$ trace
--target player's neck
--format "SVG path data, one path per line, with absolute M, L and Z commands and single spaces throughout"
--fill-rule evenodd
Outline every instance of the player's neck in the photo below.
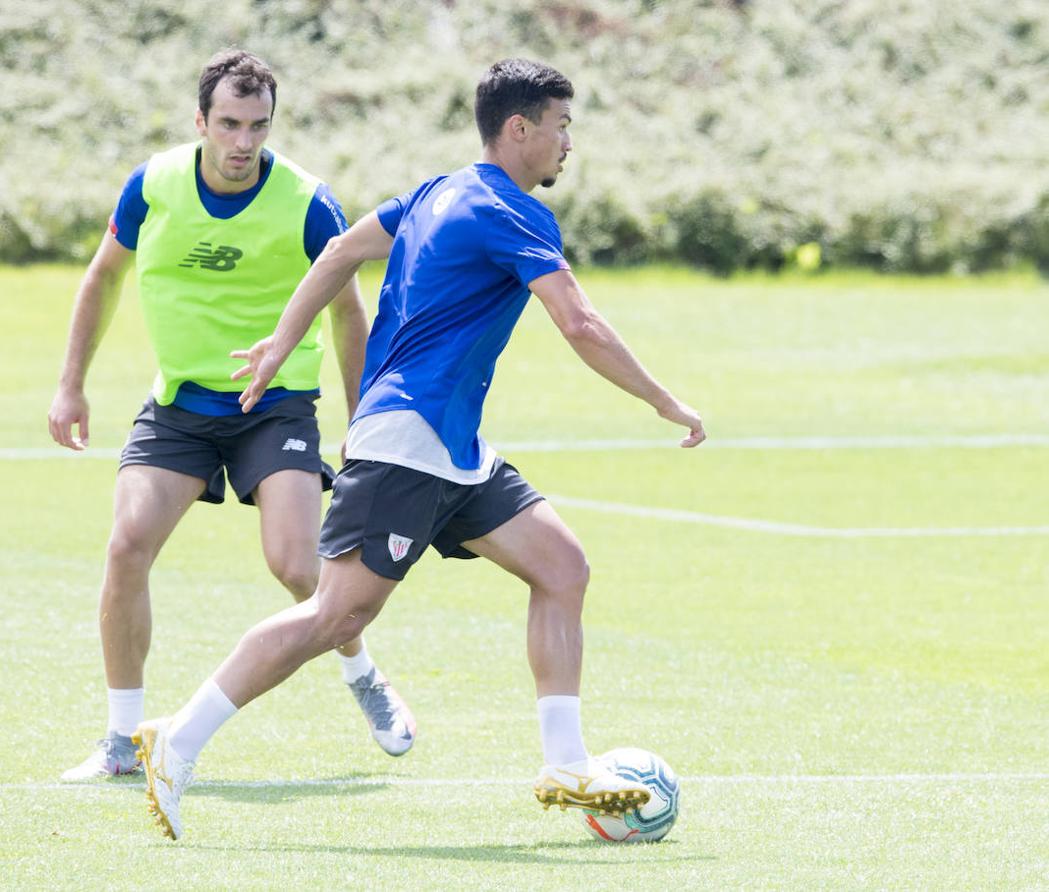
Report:
M 482 153 L 482 163 L 489 164 L 500 167 L 523 192 L 530 193 L 538 184 L 521 163 L 501 152 L 495 146 L 484 146 Z

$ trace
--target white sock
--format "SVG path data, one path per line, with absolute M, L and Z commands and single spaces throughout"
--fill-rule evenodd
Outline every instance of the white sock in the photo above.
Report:
M 538 698 L 537 703 L 544 761 L 549 765 L 564 766 L 586 760 L 588 754 L 582 739 L 579 696 L 551 695 Z
M 374 668 L 374 664 L 368 653 L 365 643 L 361 641 L 362 646 L 360 651 L 357 655 L 349 657 L 335 651 L 341 663 L 342 675 L 346 684 L 351 684 L 370 672 Z
M 128 689 L 117 689 L 107 688 L 108 708 L 109 713 L 108 718 L 107 735 L 115 733 L 129 738 L 144 719 L 144 688 Z
M 169 730 L 170 745 L 179 756 L 188 761 L 196 761 L 201 750 L 222 725 L 238 711 L 214 680 L 209 678 L 198 690 L 187 704 L 173 717 Z

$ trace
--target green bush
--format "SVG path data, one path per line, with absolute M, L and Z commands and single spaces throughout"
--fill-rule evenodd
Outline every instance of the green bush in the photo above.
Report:
M 751 266 L 752 248 L 740 227 L 738 210 L 733 208 L 722 194 L 711 190 L 675 204 L 667 210 L 675 234 L 672 247 L 673 255 L 689 263 L 709 269 L 717 273 L 726 274 L 739 267 Z
M 280 83 L 272 144 L 330 182 L 351 217 L 433 175 L 479 157 L 471 107 L 475 80 L 492 61 L 515 54 L 541 58 L 564 70 L 576 84 L 574 150 L 558 188 L 538 194 L 559 212 L 569 257 L 578 262 L 617 264 L 677 260 L 725 274 L 737 269 L 797 266 L 799 245 L 818 245 L 817 266 L 858 265 L 893 271 L 985 270 L 1027 261 L 1049 269 L 1049 170 L 1040 152 L 1049 142 L 1049 93 L 1044 58 L 1049 39 L 1049 5 L 1039 1 L 853 0 L 561 0 L 409 2 L 405 0 L 161 0 L 128 5 L 116 0 L 39 0 L 32 4 L 4 4 L 0 22 L 0 260 L 81 259 L 91 252 L 129 170 L 160 148 L 194 138 L 195 86 L 200 67 L 213 50 L 230 44 L 248 47 L 272 63 Z

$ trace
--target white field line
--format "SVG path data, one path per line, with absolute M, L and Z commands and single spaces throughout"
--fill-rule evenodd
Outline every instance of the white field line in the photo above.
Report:
M 819 785 L 884 784 L 889 785 L 971 783 L 1036 783 L 1049 782 L 1049 773 L 1027 772 L 989 772 L 985 773 L 933 773 L 793 775 L 749 774 L 727 775 L 697 775 L 681 776 L 681 782 L 689 784 L 730 785 L 750 784 L 759 785 Z M 512 786 L 529 786 L 534 778 L 426 778 L 371 777 L 354 779 L 322 778 L 293 779 L 277 778 L 262 780 L 203 780 L 192 783 L 193 788 L 203 789 L 327 788 L 408 787 L 422 788 Z M 107 790 L 144 789 L 144 783 L 123 783 L 87 782 L 83 783 L 28 782 L 24 783 L 0 783 L 0 790 Z
M 902 436 L 842 437 L 828 436 L 713 438 L 699 447 L 705 450 L 854 450 L 955 448 L 986 449 L 1026 447 L 1049 447 L 1049 434 L 978 434 L 954 436 Z M 658 439 L 610 439 L 519 441 L 493 442 L 493 446 L 502 452 L 525 453 L 644 450 L 679 448 L 672 437 Z M 91 448 L 81 453 L 57 446 L 0 448 L 0 460 L 93 459 L 113 460 L 119 457 L 120 448 Z M 340 443 L 322 443 L 322 451 L 328 455 L 339 452 Z
M 650 507 L 548 494 L 548 498 L 557 505 L 598 512 L 734 529 L 745 531 L 809 538 L 865 539 L 870 538 L 924 538 L 1049 536 L 1049 525 L 1030 526 L 877 528 L 822 527 L 760 519 L 708 514 L 685 510 Z
M 836 450 L 968 448 L 977 449 L 1027 447 L 1049 447 L 1049 434 L 979 434 L 950 436 L 820 436 L 711 438 L 699 447 L 704 450 Z M 501 452 L 543 452 L 608 451 L 679 448 L 672 436 L 661 439 L 613 439 L 498 442 L 491 444 Z
M 1049 525 L 1018 526 L 1010 525 L 983 527 L 823 527 L 762 519 L 710 514 L 684 510 L 643 506 L 554 495 L 549 495 L 550 500 L 567 507 L 653 519 L 733 529 L 744 531 L 808 538 L 866 539 L 879 538 L 931 538 L 1049 536 Z M 50 459 L 55 458 L 118 458 L 119 450 L 96 449 L 81 454 L 57 447 L 20 449 L 0 449 L 0 460 Z M 972 438 L 966 442 L 973 448 L 989 448 L 1007 445 L 1001 436 L 976 438 L 984 445 L 976 447 Z M 856 445 L 862 441 L 809 438 L 804 443 L 830 442 L 851 444 L 832 448 L 870 448 Z M 635 448 L 624 443 L 645 442 L 652 446 L 648 441 L 587 441 L 592 444 L 604 443 L 606 449 Z M 910 448 L 915 444 L 907 438 L 896 438 L 894 448 Z M 749 446 L 739 448 L 829 448 L 825 446 Z M 545 451 L 553 451 L 553 444 L 535 444 Z M 1020 437 L 1021 445 L 1031 445 L 1032 437 Z M 944 438 L 935 445 L 944 446 L 949 438 Z M 950 442 L 955 446 L 960 437 Z

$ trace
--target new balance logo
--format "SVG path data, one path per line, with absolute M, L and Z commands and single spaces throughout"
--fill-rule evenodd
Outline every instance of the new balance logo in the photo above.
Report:
M 285 441 L 281 451 L 295 451 L 302 452 L 306 451 L 307 447 L 306 441 L 299 439 L 290 438 Z
M 219 245 L 213 249 L 210 242 L 199 242 L 189 253 L 179 265 L 181 267 L 193 267 L 196 263 L 203 269 L 221 272 L 231 271 L 236 266 L 236 262 L 242 258 L 243 252 L 236 247 L 225 245 Z

